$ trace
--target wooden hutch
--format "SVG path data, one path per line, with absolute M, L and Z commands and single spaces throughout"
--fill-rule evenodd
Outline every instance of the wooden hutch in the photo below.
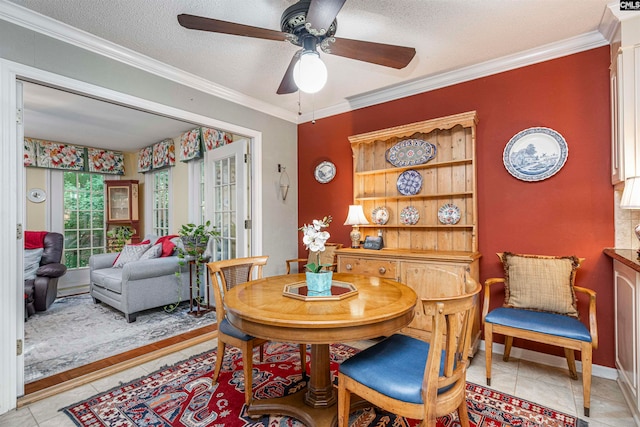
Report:
M 132 243 L 140 243 L 139 206 L 139 180 L 104 180 L 106 191 L 106 216 L 105 220 L 108 230 L 113 226 L 128 226 L 133 230 Z M 107 250 L 121 248 L 112 248 L 113 244 L 112 239 L 107 238 Z
M 472 111 L 446 117 L 390 128 L 349 137 L 354 159 L 354 204 L 362 205 L 370 225 L 360 226 L 363 241 L 366 236 L 383 236 L 384 249 L 378 250 L 344 248 L 337 251 L 338 271 L 375 276 L 393 278 L 413 288 L 419 296 L 448 296 L 462 293 L 467 276 L 479 281 L 479 258 L 477 234 L 476 151 L 476 112 Z M 425 163 L 396 167 L 387 160 L 388 150 L 409 139 L 435 145 L 435 155 Z M 419 173 L 422 181 L 420 189 L 403 196 L 399 190 L 398 181 L 401 174 L 409 170 Z M 402 332 L 426 339 L 426 320 L 419 307 L 411 324 Z M 452 204 L 459 209 L 460 218 L 455 224 L 443 223 L 439 218 L 439 210 L 446 204 Z M 476 352 L 480 337 L 479 306 L 473 324 L 472 351 Z M 371 212 L 385 208 L 389 219 L 383 224 L 376 224 Z M 407 212 L 412 212 L 413 216 L 407 221 Z

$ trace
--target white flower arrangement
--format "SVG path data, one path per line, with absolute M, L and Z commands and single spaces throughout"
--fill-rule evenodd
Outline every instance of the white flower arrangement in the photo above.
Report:
M 310 251 L 316 253 L 316 263 L 309 263 L 304 266 L 311 272 L 318 273 L 324 268 L 331 265 L 320 265 L 320 252 L 325 251 L 325 242 L 329 239 L 330 235 L 327 231 L 323 231 L 324 228 L 327 228 L 332 220 L 332 216 L 326 216 L 321 220 L 313 220 L 312 224 L 305 224 L 298 229 L 303 232 L 303 242 L 306 248 Z

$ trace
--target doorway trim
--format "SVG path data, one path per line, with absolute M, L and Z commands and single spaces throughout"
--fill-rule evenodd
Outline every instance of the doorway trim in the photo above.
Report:
M 0 386 L 0 415 L 16 407 L 19 386 L 22 394 L 23 385 L 18 382 L 24 375 L 17 370 L 23 370 L 23 356 L 17 356 L 16 347 L 19 340 L 24 340 L 24 328 L 22 317 L 24 309 L 22 287 L 10 285 L 23 281 L 23 275 L 21 251 L 22 239 L 17 238 L 17 226 L 24 223 L 26 200 L 22 190 L 24 186 L 23 148 L 17 134 L 17 121 L 21 113 L 16 110 L 18 80 L 27 80 L 86 95 L 109 102 L 131 107 L 157 114 L 227 131 L 250 138 L 255 160 L 251 173 L 255 183 L 252 195 L 252 215 L 254 222 L 252 246 L 255 253 L 262 253 L 262 193 L 256 189 L 262 188 L 262 135 L 260 131 L 233 124 L 119 92 L 11 61 L 0 59 L 0 201 L 0 235 L 10 237 L 0 245 L 0 324 L 4 326 L 0 330 L 0 376 L 3 380 Z

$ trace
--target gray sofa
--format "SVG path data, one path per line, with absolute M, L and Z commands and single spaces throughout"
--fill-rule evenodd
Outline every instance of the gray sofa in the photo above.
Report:
M 182 266 L 180 278 L 178 279 L 175 274 L 179 266 L 177 256 L 135 261 L 126 264 L 121 268 L 111 267 L 119 253 L 94 254 L 89 259 L 90 277 L 90 293 L 96 303 L 103 302 L 123 312 L 128 323 L 135 321 L 138 312 L 178 302 L 178 291 L 182 301 L 189 301 L 189 270 L 188 265 Z M 178 285 L 179 279 L 182 284 L 180 290 Z

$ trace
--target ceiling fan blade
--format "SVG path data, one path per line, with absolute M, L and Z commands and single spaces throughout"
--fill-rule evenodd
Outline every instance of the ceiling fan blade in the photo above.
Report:
M 322 29 L 327 30 L 334 20 L 346 1 L 347 0 L 312 0 L 310 4 L 309 9 L 306 15 L 306 23 L 310 24 L 312 28 L 318 31 Z
M 177 17 L 181 26 L 190 29 L 207 31 L 219 33 L 265 39 L 280 41 L 286 40 L 286 33 L 278 31 L 256 27 L 240 24 L 204 17 L 187 14 L 181 14 Z
M 335 42 L 329 43 L 327 47 L 323 47 L 323 51 L 331 54 L 367 62 L 398 69 L 406 67 L 414 57 L 416 52 L 414 48 L 371 42 L 339 38 L 335 38 Z
M 287 69 L 279 87 L 276 93 L 279 94 L 287 94 L 297 92 L 298 88 L 293 78 L 293 70 L 295 65 L 300 57 L 301 51 L 298 51 L 293 57 Z

